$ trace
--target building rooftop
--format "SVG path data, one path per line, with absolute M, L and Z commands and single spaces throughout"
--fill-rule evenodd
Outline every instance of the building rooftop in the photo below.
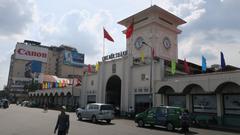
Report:
M 182 19 L 163 9 L 155 5 L 154 5 L 150 7 L 133 15 L 118 22 L 120 24 L 127 27 L 130 24 L 134 21 L 135 24 L 140 18 L 142 18 L 147 17 L 149 14 L 149 12 L 159 14 L 160 19 L 167 18 L 163 20 L 165 21 L 169 21 L 168 22 L 176 25 L 180 25 L 185 23 L 187 22 Z

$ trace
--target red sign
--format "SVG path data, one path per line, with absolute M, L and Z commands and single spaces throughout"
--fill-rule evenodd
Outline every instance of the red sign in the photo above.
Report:
M 47 53 L 33 51 L 29 51 L 22 48 L 19 48 L 17 51 L 18 54 L 23 55 L 30 56 L 34 56 L 38 57 L 47 58 Z
M 17 59 L 30 60 L 34 60 L 43 62 L 47 62 L 48 52 L 48 48 L 39 46 L 28 45 L 19 43 L 16 45 L 15 52 L 15 58 Z

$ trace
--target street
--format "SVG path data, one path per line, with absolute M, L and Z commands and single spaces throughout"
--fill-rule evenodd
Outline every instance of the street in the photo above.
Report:
M 23 107 L 14 105 L 10 105 L 9 109 L 0 109 L 0 135 L 53 135 L 55 125 L 59 112 L 54 110 L 49 110 L 45 113 L 42 109 Z M 86 121 L 78 121 L 75 113 L 68 113 L 70 116 L 70 129 L 69 134 L 72 135 L 157 135 L 164 134 L 162 135 L 180 134 L 178 131 L 172 132 L 167 131 L 163 128 L 156 127 L 152 128 L 141 128 L 137 127 L 134 121 L 122 119 L 116 119 L 111 122 L 111 124 L 107 124 L 104 122 L 99 122 L 98 124 L 94 124 L 90 122 Z M 236 135 L 239 133 L 234 133 L 219 131 L 202 129 L 192 128 L 190 134 L 209 135 Z

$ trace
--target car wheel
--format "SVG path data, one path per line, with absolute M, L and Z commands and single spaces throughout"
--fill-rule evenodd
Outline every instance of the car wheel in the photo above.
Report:
M 174 129 L 174 125 L 172 123 L 168 123 L 167 126 L 167 130 L 169 131 L 173 131 Z
M 109 119 L 105 121 L 108 123 L 110 123 L 112 121 Z
M 140 127 L 144 127 L 144 121 L 143 120 L 139 120 L 138 123 L 139 128 Z
M 92 116 L 92 122 L 95 123 L 97 122 L 96 116 Z
M 79 121 L 83 120 L 82 119 L 82 118 L 81 114 L 77 114 L 79 115 L 77 116 Z

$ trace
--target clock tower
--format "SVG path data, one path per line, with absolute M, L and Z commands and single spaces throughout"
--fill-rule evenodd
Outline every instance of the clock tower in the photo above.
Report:
M 173 59 L 177 60 L 178 58 L 178 45 L 177 35 L 181 33 L 181 31 L 177 27 L 182 24 L 186 23 L 185 21 L 178 17 L 159 7 L 155 5 L 154 5 L 119 22 L 118 23 L 126 27 L 128 27 L 132 22 L 134 25 L 134 30 L 132 36 L 128 39 L 127 40 L 127 49 L 130 54 L 134 57 L 140 57 L 141 52 L 144 52 L 144 56 L 146 57 L 150 57 L 151 55 L 151 48 L 154 48 L 155 54 L 155 56 L 160 58 L 163 59 L 171 60 Z

